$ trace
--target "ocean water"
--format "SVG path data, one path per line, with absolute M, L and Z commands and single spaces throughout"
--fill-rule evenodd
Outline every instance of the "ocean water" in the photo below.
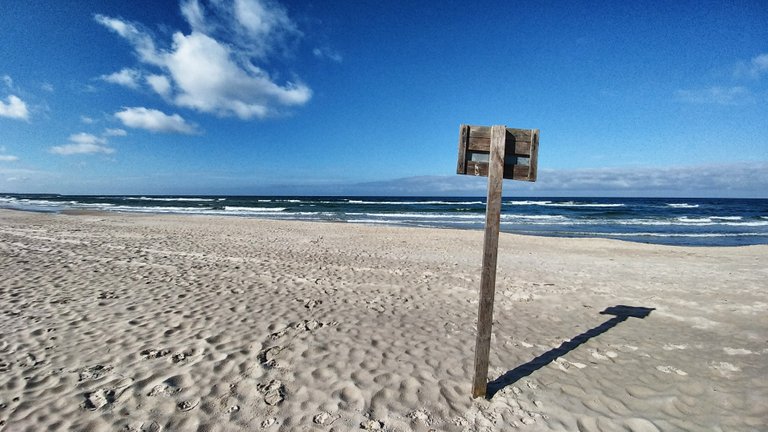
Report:
M 731 246 L 768 244 L 768 199 L 586 198 L 508 198 L 502 200 L 501 231 L 530 235 L 565 237 L 596 237 L 657 244 L 704 246 Z M 484 226 L 485 212 L 485 198 L 405 197 L 280 197 L 238 196 L 81 196 L 0 194 L 0 207 L 30 211 L 55 212 L 74 209 L 115 212 L 217 215 L 268 219 L 322 221 L 481 230 Z

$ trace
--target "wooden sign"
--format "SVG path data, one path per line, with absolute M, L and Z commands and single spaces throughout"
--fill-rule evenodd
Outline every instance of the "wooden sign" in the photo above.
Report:
M 539 135 L 539 129 L 520 129 L 506 128 L 504 140 L 505 153 L 503 178 L 508 179 L 535 182 L 537 173 L 537 159 Z M 459 139 L 459 151 L 457 169 L 458 174 L 481 176 L 489 176 L 490 139 L 491 127 L 481 126 L 461 125 Z
M 494 126 L 490 127 L 462 125 L 460 129 L 459 154 L 457 169 L 458 174 L 488 176 L 488 183 L 482 269 L 475 355 L 475 365 L 472 392 L 474 398 L 486 395 L 495 290 L 495 284 L 502 199 L 502 184 L 504 178 L 516 180 L 536 181 L 536 174 L 539 133 L 538 129 L 512 129 L 505 126 Z

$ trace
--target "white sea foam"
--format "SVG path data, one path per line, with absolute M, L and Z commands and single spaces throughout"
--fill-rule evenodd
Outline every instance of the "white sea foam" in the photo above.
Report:
M 453 213 L 449 214 L 443 213 L 415 213 L 411 212 L 393 213 L 366 213 L 348 212 L 344 214 L 355 216 L 362 216 L 384 218 L 403 218 L 426 219 L 471 219 L 484 220 L 485 216 L 484 214 L 469 214 Z
M 216 201 L 216 199 L 210 198 L 184 197 L 147 197 L 144 196 L 140 197 L 126 197 L 123 199 L 128 200 L 152 201 L 181 202 L 211 202 Z
M 478 205 L 485 204 L 481 201 L 468 201 L 464 202 L 460 201 L 375 201 L 353 200 L 347 200 L 346 202 L 350 204 L 377 205 Z M 326 203 L 331 203 L 336 204 L 339 202 L 323 202 Z
M 607 203 L 603 204 L 599 203 L 586 203 L 566 202 L 561 203 L 555 203 L 549 204 L 546 206 L 559 207 L 595 207 L 597 208 L 602 207 L 609 208 L 620 207 L 624 207 L 626 204 L 614 203 Z
M 690 218 L 683 216 L 685 217 L 679 217 L 675 219 L 680 222 L 692 224 L 707 223 L 711 223 L 712 219 L 708 217 L 700 218 Z
M 522 219 L 535 220 L 552 221 L 559 220 L 557 221 L 567 220 L 571 220 L 565 216 L 559 215 L 533 215 L 511 214 L 502 214 L 502 219 Z
M 768 222 L 757 221 L 749 222 L 751 221 L 738 222 L 734 222 L 742 219 L 741 218 L 721 217 L 720 218 L 716 217 L 694 218 L 681 217 L 676 219 L 680 225 L 706 226 L 717 225 L 738 227 L 740 226 L 747 227 L 764 226 L 768 225 Z
M 699 206 L 698 204 L 678 203 L 668 203 L 666 204 L 668 207 L 677 208 L 698 208 Z
M 524 201 L 510 201 L 503 203 L 509 205 L 513 205 L 528 206 L 532 205 L 552 207 L 594 207 L 598 208 L 603 207 L 608 208 L 619 207 L 623 207 L 626 205 L 621 203 L 582 203 L 571 201 L 560 202 L 544 201 L 530 201 L 526 200 Z
M 104 206 L 104 210 L 111 211 L 120 212 L 143 213 L 177 213 L 194 214 L 201 213 L 202 209 L 195 207 L 179 207 L 157 206 L 149 206 L 145 207 L 135 206 L 124 206 L 114 205 L 108 207 Z
M 353 223 L 378 224 L 387 224 L 400 225 L 404 223 L 401 221 L 395 221 L 375 219 L 350 219 L 346 222 Z
M 751 232 L 747 233 L 663 233 L 641 232 L 617 233 L 589 232 L 585 232 L 581 233 L 572 233 L 577 234 L 593 236 L 636 237 L 678 237 L 682 238 L 686 237 L 697 238 L 734 237 L 755 236 L 763 237 L 768 236 L 768 233 Z
M 282 212 L 286 210 L 286 208 L 274 207 L 245 207 L 229 206 L 225 206 L 224 210 L 228 212 Z
M 523 201 L 509 201 L 504 203 L 504 204 L 513 205 L 546 205 L 551 204 L 551 201 L 533 201 L 525 200 Z

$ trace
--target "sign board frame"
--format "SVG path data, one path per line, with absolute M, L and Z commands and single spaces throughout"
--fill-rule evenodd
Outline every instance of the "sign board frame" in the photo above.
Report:
M 537 177 L 538 148 L 539 144 L 539 129 L 518 129 L 505 127 L 504 145 L 505 153 L 503 178 L 508 179 L 535 182 Z M 485 126 L 478 126 L 462 124 L 460 128 L 459 139 L 459 150 L 457 168 L 457 174 L 481 176 L 488 176 L 489 170 L 490 139 L 491 127 Z
M 460 128 L 457 173 L 465 175 L 488 176 L 488 182 L 485 227 L 476 341 L 472 390 L 472 398 L 486 396 L 487 392 L 490 344 L 491 340 L 500 221 L 503 179 L 519 180 L 532 182 L 536 181 L 537 173 L 539 134 L 539 129 L 513 129 L 502 125 L 492 126 L 474 126 L 462 124 Z

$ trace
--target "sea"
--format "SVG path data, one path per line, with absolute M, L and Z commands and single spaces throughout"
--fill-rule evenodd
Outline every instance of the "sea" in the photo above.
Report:
M 636 198 L 570 198 L 504 197 L 501 216 L 501 231 L 535 236 L 605 238 L 655 244 L 693 246 L 735 246 L 768 244 L 768 199 Z M 33 194 L 0 194 L 0 208 L 39 212 L 59 212 L 70 210 L 160 214 L 205 215 L 266 219 L 337 222 L 359 224 L 474 230 L 483 230 L 485 218 L 485 197 L 403 197 L 201 196 L 88 196 Z

